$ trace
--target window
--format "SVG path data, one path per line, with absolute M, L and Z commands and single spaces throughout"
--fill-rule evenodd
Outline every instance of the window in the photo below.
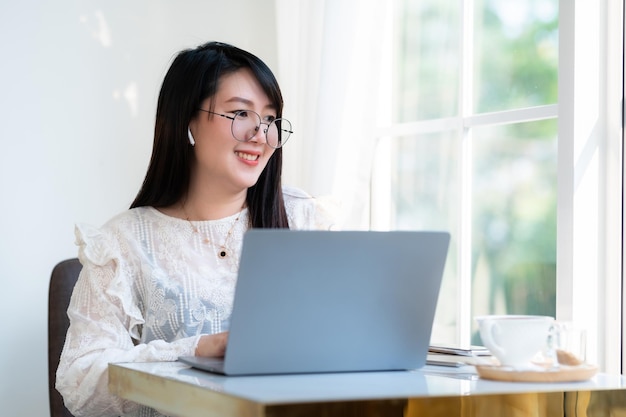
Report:
M 358 0 L 339 0 L 331 2 L 277 0 L 280 77 L 288 113 L 301 136 L 285 150 L 285 180 L 318 196 L 330 196 L 341 201 L 346 227 L 380 229 L 448 229 L 453 237 L 432 339 L 469 344 L 474 332 L 472 315 L 485 312 L 511 312 L 554 313 L 558 319 L 574 320 L 588 329 L 588 358 L 608 372 L 621 371 L 623 326 L 626 309 L 622 309 L 623 196 L 624 1 L 490 0 Z
M 479 314 L 542 314 L 556 316 L 557 117 L 558 71 L 558 0 L 489 0 L 470 2 L 427 0 L 395 1 L 394 36 L 396 46 L 390 70 L 394 81 L 390 101 L 393 108 L 390 127 L 381 131 L 372 191 L 372 226 L 377 229 L 444 229 L 451 231 L 452 239 L 432 340 L 459 343 L 480 343 L 471 318 Z

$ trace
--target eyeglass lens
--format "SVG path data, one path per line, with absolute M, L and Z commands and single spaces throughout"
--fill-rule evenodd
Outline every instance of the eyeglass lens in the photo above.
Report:
M 235 138 L 240 141 L 248 141 L 253 138 L 259 129 L 263 129 L 268 145 L 274 148 L 279 148 L 285 144 L 291 133 L 291 123 L 285 119 L 276 119 L 270 122 L 261 122 L 261 118 L 257 113 L 250 111 L 239 111 L 235 116 L 232 122 L 232 133 Z M 278 133 L 282 130 L 281 134 Z

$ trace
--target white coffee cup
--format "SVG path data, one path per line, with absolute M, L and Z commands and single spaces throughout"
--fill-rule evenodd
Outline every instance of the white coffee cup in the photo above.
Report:
M 482 342 L 499 361 L 502 366 L 521 367 L 530 365 L 531 359 L 547 346 L 548 339 L 554 319 L 547 316 L 525 315 L 488 315 L 474 317 L 478 324 Z

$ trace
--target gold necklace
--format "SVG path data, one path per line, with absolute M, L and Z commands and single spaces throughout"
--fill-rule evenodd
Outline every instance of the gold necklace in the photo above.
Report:
M 237 224 L 245 206 L 241 208 L 238 214 L 227 233 L 227 234 L 223 242 L 219 247 L 218 253 L 217 253 L 220 258 L 226 258 L 228 255 L 226 244 L 227 244 L 229 240 L 236 225 Z M 190 225 L 194 233 L 201 234 L 200 230 L 197 226 L 193 224 L 186 212 L 186 210 L 183 203 L 182 208 L 183 212 L 187 221 Z M 203 243 L 207 244 L 211 243 L 208 237 L 204 235 Z

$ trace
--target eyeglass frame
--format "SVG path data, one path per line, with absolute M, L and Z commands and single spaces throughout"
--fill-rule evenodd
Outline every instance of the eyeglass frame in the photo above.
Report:
M 257 115 L 259 119 L 259 123 L 256 127 L 255 134 L 256 134 L 261 126 L 266 124 L 267 128 L 263 130 L 266 140 L 266 144 L 270 147 L 274 149 L 282 148 L 289 138 L 294 132 L 290 130 L 279 128 L 279 130 L 283 132 L 287 132 L 289 135 L 286 140 L 282 141 L 280 145 L 276 147 L 270 144 L 267 137 L 267 131 L 272 123 L 274 123 L 278 120 L 279 121 L 287 121 L 291 126 L 291 122 L 287 119 L 283 118 L 279 118 L 275 119 L 268 123 L 263 122 L 263 120 L 260 114 L 252 110 L 240 110 L 233 112 L 234 116 L 231 116 L 200 108 L 197 110 L 212 114 L 217 115 L 231 120 L 231 134 L 236 141 L 243 142 L 249 142 L 255 135 L 245 140 L 241 140 L 236 137 L 233 131 L 234 127 L 234 122 L 240 113 L 253 113 Z

